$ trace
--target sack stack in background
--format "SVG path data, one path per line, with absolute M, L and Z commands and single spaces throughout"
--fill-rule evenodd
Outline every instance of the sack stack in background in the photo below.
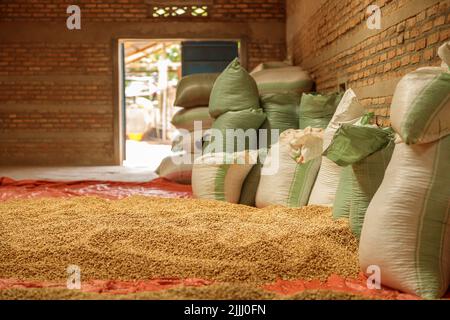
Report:
M 278 136 L 276 135 L 276 139 L 272 139 L 271 129 L 278 130 L 278 135 L 289 129 L 298 129 L 298 119 L 300 100 L 300 95 L 296 93 L 280 93 L 278 94 L 267 94 L 260 97 L 261 106 L 266 116 L 266 119 L 261 128 L 267 130 L 266 138 L 259 139 L 258 148 L 270 149 L 270 147 L 278 141 Z M 262 165 L 259 161 L 254 167 L 247 177 L 242 190 L 241 199 L 239 203 L 250 206 L 256 206 L 256 196 L 257 190 L 261 176 Z
M 213 120 L 210 116 L 208 106 L 211 93 L 218 74 L 193 74 L 185 77 L 181 79 L 177 87 L 176 98 L 174 106 L 183 108 L 174 115 L 171 122 L 177 129 L 183 129 L 193 133 L 194 130 L 194 121 L 202 121 L 202 129 L 206 130 L 211 128 Z
M 193 162 L 195 158 L 193 154 L 190 155 L 190 161 L 188 162 L 185 161 L 185 155 L 180 154 L 168 157 L 164 158 L 156 171 L 159 176 L 168 180 L 182 184 L 188 185 L 191 184 L 191 178 L 192 174 Z
M 266 147 L 270 147 L 272 143 L 276 143 L 278 141 L 271 141 L 270 130 L 279 130 L 279 134 L 289 129 L 299 129 L 299 114 L 301 95 L 295 92 L 287 93 L 266 94 L 261 96 L 261 105 L 265 113 L 267 118 L 262 127 L 262 129 L 268 129 L 268 139 Z
M 322 155 L 322 161 L 320 169 L 309 200 L 309 205 L 333 206 L 342 168 L 326 157 Z M 344 124 L 352 124 L 358 121 L 364 114 L 364 108 L 359 102 L 352 89 L 347 90 L 338 106 L 336 111 L 332 119 L 324 132 L 323 151 L 327 149 L 340 126 Z
M 308 94 L 303 94 L 301 99 L 299 119 L 299 128 L 304 129 L 308 127 L 326 129 L 336 111 L 337 108 L 344 94 L 340 93 L 325 94 L 315 93 L 310 93 Z
M 266 148 L 270 149 L 272 145 L 277 143 L 278 137 L 272 140 L 271 129 L 279 130 L 279 134 L 289 129 L 299 129 L 299 111 L 301 96 L 302 92 L 309 92 L 313 86 L 313 82 L 308 73 L 304 71 L 299 67 L 295 67 L 287 62 L 275 61 L 260 64 L 250 73 L 257 83 L 260 99 L 261 106 L 267 118 L 261 128 L 267 130 L 267 135 L 265 140 L 259 140 L 258 148 Z M 262 163 L 258 163 L 250 172 L 243 186 L 240 203 L 251 206 L 256 206 L 256 195 L 259 183 L 261 177 Z M 287 77 L 281 77 L 280 72 L 285 72 Z M 273 83 L 273 77 L 276 77 L 277 83 Z M 274 69 L 283 69 L 277 71 Z
M 322 142 L 317 143 L 317 155 L 311 160 L 305 163 L 297 163 L 293 158 L 291 154 L 291 142 L 295 141 L 296 135 L 309 134 L 311 129 L 322 129 L 326 128 L 338 105 L 342 95 L 336 94 L 325 95 L 317 94 L 303 94 L 301 100 L 297 118 L 299 119 L 298 127 L 303 130 L 287 130 L 280 136 L 280 140 L 277 144 L 273 145 L 264 163 L 263 171 L 272 166 L 274 161 L 278 161 L 278 171 L 271 175 L 265 175 L 261 176 L 256 198 L 256 207 L 265 207 L 271 205 L 281 205 L 291 207 L 299 207 L 307 205 L 317 174 L 320 168 L 321 162 Z
M 250 146 L 248 140 L 239 145 L 234 137 L 227 137 L 226 129 L 240 129 L 244 131 L 251 129 L 258 130 L 266 119 L 266 117 L 260 106 L 258 90 L 255 82 L 245 69 L 241 67 L 238 59 L 234 59 L 224 71 L 217 79 L 211 93 L 209 104 L 209 111 L 214 120 L 212 128 L 222 133 L 223 139 L 222 152 L 238 152 L 250 149 L 256 149 L 257 145 Z
M 257 84 L 260 95 L 263 95 L 273 93 L 284 93 L 291 92 L 299 94 L 310 92 L 313 88 L 314 83 L 309 74 L 300 67 L 296 66 L 289 66 L 285 67 L 278 67 L 265 69 L 251 73 L 252 76 L 255 80 Z
M 258 90 L 255 81 L 240 65 L 238 59 L 234 59 L 217 79 L 212 90 L 209 103 L 209 111 L 214 120 L 212 128 L 221 133 L 223 141 L 215 142 L 215 131 L 211 132 L 210 141 L 205 142 L 204 149 L 204 156 L 194 165 L 193 174 L 195 178 L 192 183 L 195 197 L 206 199 L 226 200 L 238 204 L 241 193 L 241 188 L 248 174 L 252 169 L 256 162 L 258 132 L 266 117 L 260 106 Z M 216 174 L 222 174 L 222 178 L 233 177 L 233 192 L 238 192 L 238 196 L 223 196 L 223 192 L 217 190 L 212 181 L 220 181 Z M 245 158 L 245 154 L 249 154 L 248 150 L 250 150 L 252 163 L 230 165 L 224 164 L 211 164 L 211 159 L 221 159 L 227 157 Z M 237 141 L 236 137 L 227 135 L 227 129 L 235 130 L 240 129 L 242 133 L 250 129 L 255 129 L 253 139 L 247 138 L 242 141 Z M 231 176 L 226 175 L 232 168 Z M 225 193 L 229 193 L 226 188 Z
M 183 108 L 174 115 L 171 122 L 178 130 L 187 130 L 188 133 L 184 132 L 175 138 L 172 144 L 172 152 L 191 154 L 191 163 L 183 163 L 182 159 L 183 155 L 177 155 L 165 158 L 157 170 L 157 173 L 162 177 L 178 183 L 187 184 L 191 184 L 191 178 L 194 155 L 201 152 L 205 130 L 210 129 L 213 121 L 209 114 L 208 104 L 211 91 L 218 74 L 197 74 L 187 76 L 181 79 L 178 85 L 174 105 Z M 194 121 L 202 121 L 202 131 L 194 132 Z
M 378 265 L 382 271 L 381 281 L 384 285 L 429 299 L 441 298 L 447 290 L 450 283 L 450 215 L 449 209 L 450 189 L 450 76 L 449 68 L 428 67 L 419 69 L 406 75 L 397 86 L 391 106 L 391 117 L 392 125 L 399 137 L 383 181 L 368 207 L 361 235 L 359 254 L 360 264 L 364 272 L 371 265 Z M 450 42 L 439 48 L 439 55 L 446 64 L 450 63 Z
M 252 75 L 260 71 L 270 69 L 280 68 L 291 67 L 293 66 L 291 62 L 287 61 L 268 61 L 270 62 L 265 62 L 261 63 L 253 69 L 250 73 L 250 75 Z
M 320 165 L 320 161 L 322 146 L 323 132 L 308 128 L 304 130 L 297 130 L 289 129 L 282 133 L 278 142 L 272 146 L 264 162 L 263 171 L 256 194 L 256 207 L 261 208 L 273 205 L 280 205 L 288 207 L 300 207 L 306 205 Z M 315 154 L 311 155 L 311 160 L 304 163 L 297 163 L 295 157 L 292 153 L 293 148 L 292 144 L 296 144 L 295 148 L 299 148 L 301 153 L 310 152 L 316 150 Z M 298 140 L 303 140 L 300 145 L 297 144 Z
M 242 185 L 245 179 L 256 161 L 257 151 L 245 151 L 233 153 L 208 153 L 196 159 L 195 162 L 192 177 L 192 186 L 194 197 L 202 199 L 225 201 L 237 204 L 240 198 Z

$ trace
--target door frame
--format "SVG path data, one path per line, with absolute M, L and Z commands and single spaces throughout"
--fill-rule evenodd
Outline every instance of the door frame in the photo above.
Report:
M 113 38 L 112 41 L 113 83 L 113 129 L 114 163 L 117 165 L 122 166 L 126 156 L 125 149 L 126 142 L 125 139 L 125 133 L 126 117 L 124 108 L 125 104 L 124 89 L 124 64 L 122 60 L 120 51 L 122 44 L 128 41 L 204 41 L 235 41 L 240 43 L 239 50 L 240 61 L 242 66 L 247 69 L 248 65 L 248 40 L 245 38 L 164 38 L 132 37 L 130 38 Z

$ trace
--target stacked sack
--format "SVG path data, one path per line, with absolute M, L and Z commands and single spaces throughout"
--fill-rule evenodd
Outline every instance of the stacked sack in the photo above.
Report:
M 195 159 L 195 154 L 179 154 L 167 157 L 163 159 L 156 172 L 159 176 L 168 180 L 181 184 L 189 185 L 191 182 L 193 162 Z
M 450 281 L 450 145 L 450 73 L 448 67 L 450 63 L 450 42 L 439 48 L 439 55 L 445 64 L 441 67 L 431 67 L 421 68 L 406 75 L 398 84 L 392 101 L 391 112 L 392 127 L 398 135 L 398 140 L 392 157 L 381 185 L 368 207 L 362 231 L 359 252 L 360 264 L 363 271 L 372 265 L 380 266 L 382 284 L 406 292 L 415 294 L 424 298 L 433 299 L 442 297 L 448 289 Z
M 194 121 L 202 121 L 204 130 L 209 129 L 211 126 L 213 121 L 209 114 L 208 104 L 211 92 L 218 75 L 219 74 L 194 74 L 182 78 L 178 85 L 174 105 L 175 106 L 183 108 L 173 116 L 171 123 L 178 129 L 183 129 L 192 132 L 194 129 Z
M 192 173 L 192 185 L 194 198 L 224 201 L 231 203 L 238 203 L 240 198 L 243 183 L 256 161 L 257 155 L 257 151 L 253 150 L 246 150 L 241 152 L 229 153 L 207 153 L 195 160 Z
M 268 61 L 270 62 L 265 62 L 261 63 L 250 72 L 250 75 L 252 75 L 260 71 L 271 69 L 279 68 L 292 67 L 292 63 L 288 61 Z
M 264 162 L 260 181 L 257 189 L 256 200 L 256 207 L 261 208 L 273 205 L 280 205 L 290 207 L 300 207 L 307 204 L 310 192 L 320 166 L 320 158 L 322 146 L 323 130 L 319 129 L 306 128 L 305 130 L 297 130 L 289 129 L 281 134 L 278 142 L 272 146 Z M 293 153 L 294 149 L 298 154 Z
M 299 67 L 295 67 L 287 62 L 274 61 L 260 64 L 250 73 L 257 83 L 260 99 L 261 106 L 267 118 L 261 128 L 267 130 L 267 135 L 261 134 L 258 147 L 261 149 L 270 149 L 272 145 L 277 143 L 280 134 L 290 129 L 299 129 L 299 114 L 300 102 L 302 93 L 311 91 L 313 86 L 313 82 L 308 73 L 303 70 Z M 240 204 L 255 206 L 257 189 L 261 178 L 262 164 L 263 159 L 258 159 L 258 163 L 252 169 L 244 183 L 241 195 Z M 267 151 L 261 153 L 266 155 Z M 283 72 L 286 76 L 281 76 Z M 271 130 L 278 130 L 278 134 L 277 132 Z
M 217 79 L 211 94 L 209 104 L 209 113 L 214 119 L 212 127 L 216 132 L 221 134 L 224 142 L 220 145 L 214 145 L 214 136 L 211 142 L 205 149 L 205 153 L 213 149 L 217 150 L 221 146 L 223 152 L 238 152 L 250 149 L 257 149 L 257 139 L 248 139 L 238 142 L 234 137 L 227 134 L 227 129 L 240 129 L 244 131 L 251 129 L 258 130 L 265 120 L 266 116 L 260 106 L 258 90 L 255 82 L 245 69 L 241 67 L 238 59 L 234 59 Z
M 309 205 L 333 206 L 342 168 L 326 157 L 322 155 L 322 161 L 320 169 L 309 200 Z M 349 89 L 345 93 L 332 119 L 324 132 L 323 151 L 325 151 L 329 146 L 337 130 L 344 124 L 353 124 L 360 120 L 364 113 L 364 109 L 358 100 L 353 90 Z
M 213 121 L 209 114 L 208 103 L 213 86 L 219 74 L 196 74 L 183 77 L 178 85 L 174 105 L 183 108 L 173 116 L 171 123 L 182 133 L 174 139 L 172 146 L 172 151 L 181 154 L 165 158 L 157 170 L 157 172 L 160 176 L 173 181 L 184 184 L 191 184 L 192 166 L 197 154 L 201 153 L 203 141 L 205 134 L 204 130 L 210 129 Z M 202 130 L 194 131 L 194 125 L 195 121 L 202 121 Z
M 299 129 L 299 114 L 301 95 L 295 92 L 288 92 L 284 93 L 274 93 L 262 95 L 260 99 L 262 107 L 266 115 L 267 119 L 263 124 L 262 129 L 268 129 L 267 144 L 267 148 L 278 141 L 272 141 L 272 138 L 270 134 L 271 130 L 278 130 L 280 134 L 289 129 Z
M 257 131 L 266 119 L 264 112 L 260 107 L 258 90 L 255 81 L 240 65 L 236 58 L 217 79 L 212 90 L 209 103 L 209 111 L 214 120 L 210 137 L 210 141 L 206 142 L 203 151 L 204 155 L 196 160 L 193 169 L 192 184 L 194 196 L 202 199 L 225 200 L 232 203 L 238 203 L 244 181 L 256 162 L 257 154 Z M 234 135 L 230 135 L 235 129 L 240 129 L 242 134 L 250 129 L 254 129 L 253 134 L 249 134 L 243 141 L 237 141 Z M 231 133 L 228 129 L 232 129 Z
M 256 81 L 260 95 L 275 93 L 279 93 L 294 92 L 300 94 L 311 91 L 314 84 L 308 72 L 304 71 L 301 67 L 295 66 L 281 66 L 279 67 L 259 68 L 258 71 L 253 71 L 251 75 Z
M 264 162 L 263 171 L 258 188 L 256 198 L 256 206 L 261 208 L 272 205 L 279 205 L 291 207 L 299 207 L 307 205 L 311 191 L 321 164 L 321 156 L 323 141 L 323 131 L 321 139 L 316 139 L 318 134 L 317 130 L 322 131 L 327 127 L 343 95 L 337 93 L 328 95 L 314 93 L 316 94 L 303 94 L 301 100 L 298 118 L 300 131 L 292 130 L 285 131 L 280 137 L 280 141 L 273 145 Z M 301 153 L 305 150 L 314 150 L 314 156 L 307 159 Z M 297 143 L 297 140 L 309 141 L 309 145 L 306 149 L 303 143 Z M 291 149 L 297 149 L 298 154 L 291 155 Z M 274 171 L 273 167 L 279 167 Z
M 324 153 L 325 157 L 342 168 L 336 195 L 333 206 L 333 217 L 336 219 L 344 218 L 349 219 L 351 231 L 359 238 L 368 206 L 383 179 L 385 172 L 391 158 L 394 147 L 394 136 L 392 128 L 379 128 L 378 126 L 369 124 L 373 114 L 368 114 L 355 124 L 344 124 L 339 128 L 330 144 Z

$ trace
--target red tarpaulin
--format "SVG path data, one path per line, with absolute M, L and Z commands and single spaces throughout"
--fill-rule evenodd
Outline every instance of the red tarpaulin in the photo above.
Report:
M 134 195 L 154 196 L 170 198 L 192 198 L 192 190 L 191 186 L 177 184 L 164 179 L 158 179 L 145 183 L 138 183 L 103 181 L 84 181 L 60 182 L 29 180 L 16 181 L 3 176 L 0 180 L 0 200 L 17 199 L 26 199 L 42 197 L 61 197 L 94 196 L 111 199 L 119 199 Z M 347 279 L 333 274 L 325 283 L 318 280 L 307 281 L 303 280 L 287 281 L 280 280 L 262 287 L 263 289 L 283 295 L 290 295 L 307 290 L 328 290 L 336 292 L 343 292 L 357 294 L 363 296 L 384 299 L 418 299 L 418 297 L 385 288 L 378 290 L 367 290 L 366 279 L 362 274 L 359 279 Z M 197 279 L 155 279 L 143 281 L 118 281 L 113 279 L 108 281 L 100 280 L 87 281 L 83 285 L 82 291 L 115 294 L 123 294 L 136 292 L 165 290 L 179 285 L 192 286 L 199 286 L 210 285 L 212 281 Z M 64 284 L 41 281 L 27 281 L 15 279 L 0 279 L 0 289 L 17 288 L 64 288 Z M 450 298 L 449 292 L 445 298 Z
M 0 201 L 11 199 L 26 199 L 40 197 L 64 197 L 87 196 L 96 196 L 111 199 L 119 199 L 134 195 L 153 196 L 171 198 L 188 198 L 192 197 L 192 190 L 191 186 L 177 184 L 164 179 L 156 179 L 152 181 L 144 183 L 117 182 L 109 181 L 77 181 L 63 182 L 32 180 L 25 180 L 17 181 L 3 176 L 0 180 Z

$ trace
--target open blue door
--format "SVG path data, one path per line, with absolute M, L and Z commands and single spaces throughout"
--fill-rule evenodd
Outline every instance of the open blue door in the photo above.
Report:
M 233 41 L 187 41 L 182 43 L 182 75 L 183 77 L 188 75 L 202 73 L 219 73 L 223 71 L 232 60 L 239 56 L 239 47 L 237 42 Z

